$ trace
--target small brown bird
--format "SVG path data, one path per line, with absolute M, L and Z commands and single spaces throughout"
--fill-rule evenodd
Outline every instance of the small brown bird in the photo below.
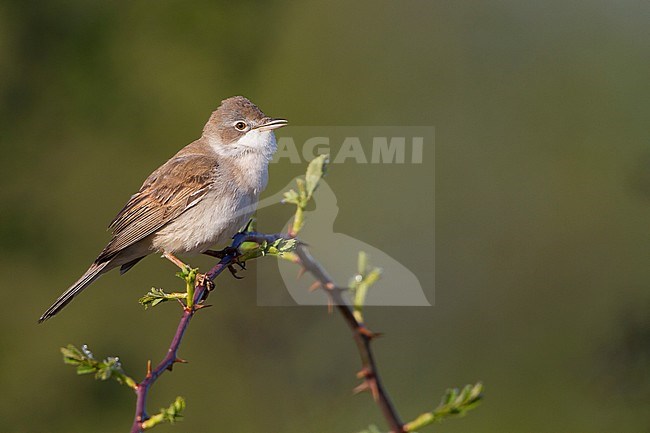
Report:
M 223 101 L 217 110 L 212 113 L 199 139 L 186 146 L 149 176 L 111 223 L 112 239 L 81 278 L 59 297 L 40 317 L 39 323 L 55 315 L 77 295 L 104 273 L 119 266 L 122 275 L 147 255 L 158 252 L 180 267 L 186 266 L 174 255 L 178 253 L 203 253 L 212 245 L 225 243 L 246 223 L 256 208 L 260 192 L 266 188 L 268 177 L 268 164 L 277 148 L 273 130 L 288 124 L 286 120 L 267 117 L 257 106 L 242 96 L 236 96 Z

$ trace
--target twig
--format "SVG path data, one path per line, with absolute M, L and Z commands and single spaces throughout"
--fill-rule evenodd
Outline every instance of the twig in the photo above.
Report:
M 317 262 L 309 252 L 305 244 L 297 243 L 296 252 L 302 266 L 315 277 L 352 331 L 360 355 L 362 366 L 359 377 L 365 381 L 356 391 L 369 390 L 380 408 L 390 428 L 392 433 L 405 433 L 404 426 L 383 385 L 377 369 L 371 345 L 372 339 L 377 336 L 355 318 L 352 309 L 341 295 L 342 290 L 337 287 L 332 279 L 322 266 Z M 144 380 L 137 384 L 135 390 L 137 397 L 135 418 L 132 426 L 131 433 L 139 433 L 143 431 L 142 425 L 148 418 L 146 411 L 146 400 L 148 391 L 162 373 L 166 370 L 171 370 L 174 364 L 181 361 L 176 355 L 186 329 L 195 312 L 202 307 L 209 284 L 237 259 L 236 253 L 227 255 L 206 274 L 203 280 L 197 280 L 194 296 L 194 305 L 185 308 L 176 331 L 166 355 L 156 367 L 148 372 Z M 235 252 L 244 242 L 266 243 L 272 243 L 279 239 L 292 239 L 289 235 L 276 234 L 270 235 L 253 232 L 236 234 L 231 245 Z
M 355 390 L 360 391 L 369 390 L 372 394 L 390 428 L 392 433 L 406 433 L 404 426 L 383 385 L 376 366 L 370 341 L 378 335 L 371 331 L 356 319 L 352 309 L 341 295 L 342 290 L 337 287 L 332 279 L 325 270 L 313 257 L 304 244 L 299 243 L 296 249 L 296 253 L 300 260 L 302 266 L 315 277 L 327 294 L 331 302 L 338 310 L 352 331 L 360 355 L 362 366 L 359 377 L 365 381 Z
M 144 431 L 143 424 L 149 417 L 146 412 L 146 402 L 148 391 L 162 373 L 166 370 L 171 371 L 174 364 L 183 361 L 176 356 L 184 334 L 195 312 L 204 306 L 200 303 L 205 300 L 209 286 L 215 278 L 237 260 L 236 253 L 228 254 L 201 279 L 197 278 L 197 282 L 194 294 L 194 302 L 185 307 L 176 331 L 166 355 L 160 363 L 153 369 L 148 368 L 146 377 L 136 385 L 135 390 L 137 396 L 135 416 L 130 433 L 140 433 Z M 270 235 L 248 232 L 235 235 L 232 245 L 234 251 L 245 242 L 254 242 L 258 243 L 267 242 L 271 243 L 284 237 L 280 235 Z

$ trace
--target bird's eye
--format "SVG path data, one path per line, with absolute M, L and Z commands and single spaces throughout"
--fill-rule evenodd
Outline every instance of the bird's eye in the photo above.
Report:
M 240 121 L 235 124 L 235 128 L 239 131 L 243 131 L 245 130 L 247 126 L 245 122 L 241 121 Z

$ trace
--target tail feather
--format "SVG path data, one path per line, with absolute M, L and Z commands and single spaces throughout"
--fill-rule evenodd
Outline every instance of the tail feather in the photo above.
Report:
M 90 267 L 77 282 L 76 282 L 55 301 L 53 305 L 48 308 L 39 319 L 38 322 L 41 323 L 58 313 L 62 309 L 77 295 L 98 278 L 103 272 L 109 262 L 98 263 L 93 263 Z

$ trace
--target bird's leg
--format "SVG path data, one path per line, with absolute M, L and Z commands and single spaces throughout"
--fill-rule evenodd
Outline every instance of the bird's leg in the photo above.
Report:
M 178 258 L 173 254 L 168 252 L 163 252 L 163 257 L 164 257 L 176 265 L 182 270 L 184 271 L 190 268 L 189 267 L 188 265 L 187 265 Z

